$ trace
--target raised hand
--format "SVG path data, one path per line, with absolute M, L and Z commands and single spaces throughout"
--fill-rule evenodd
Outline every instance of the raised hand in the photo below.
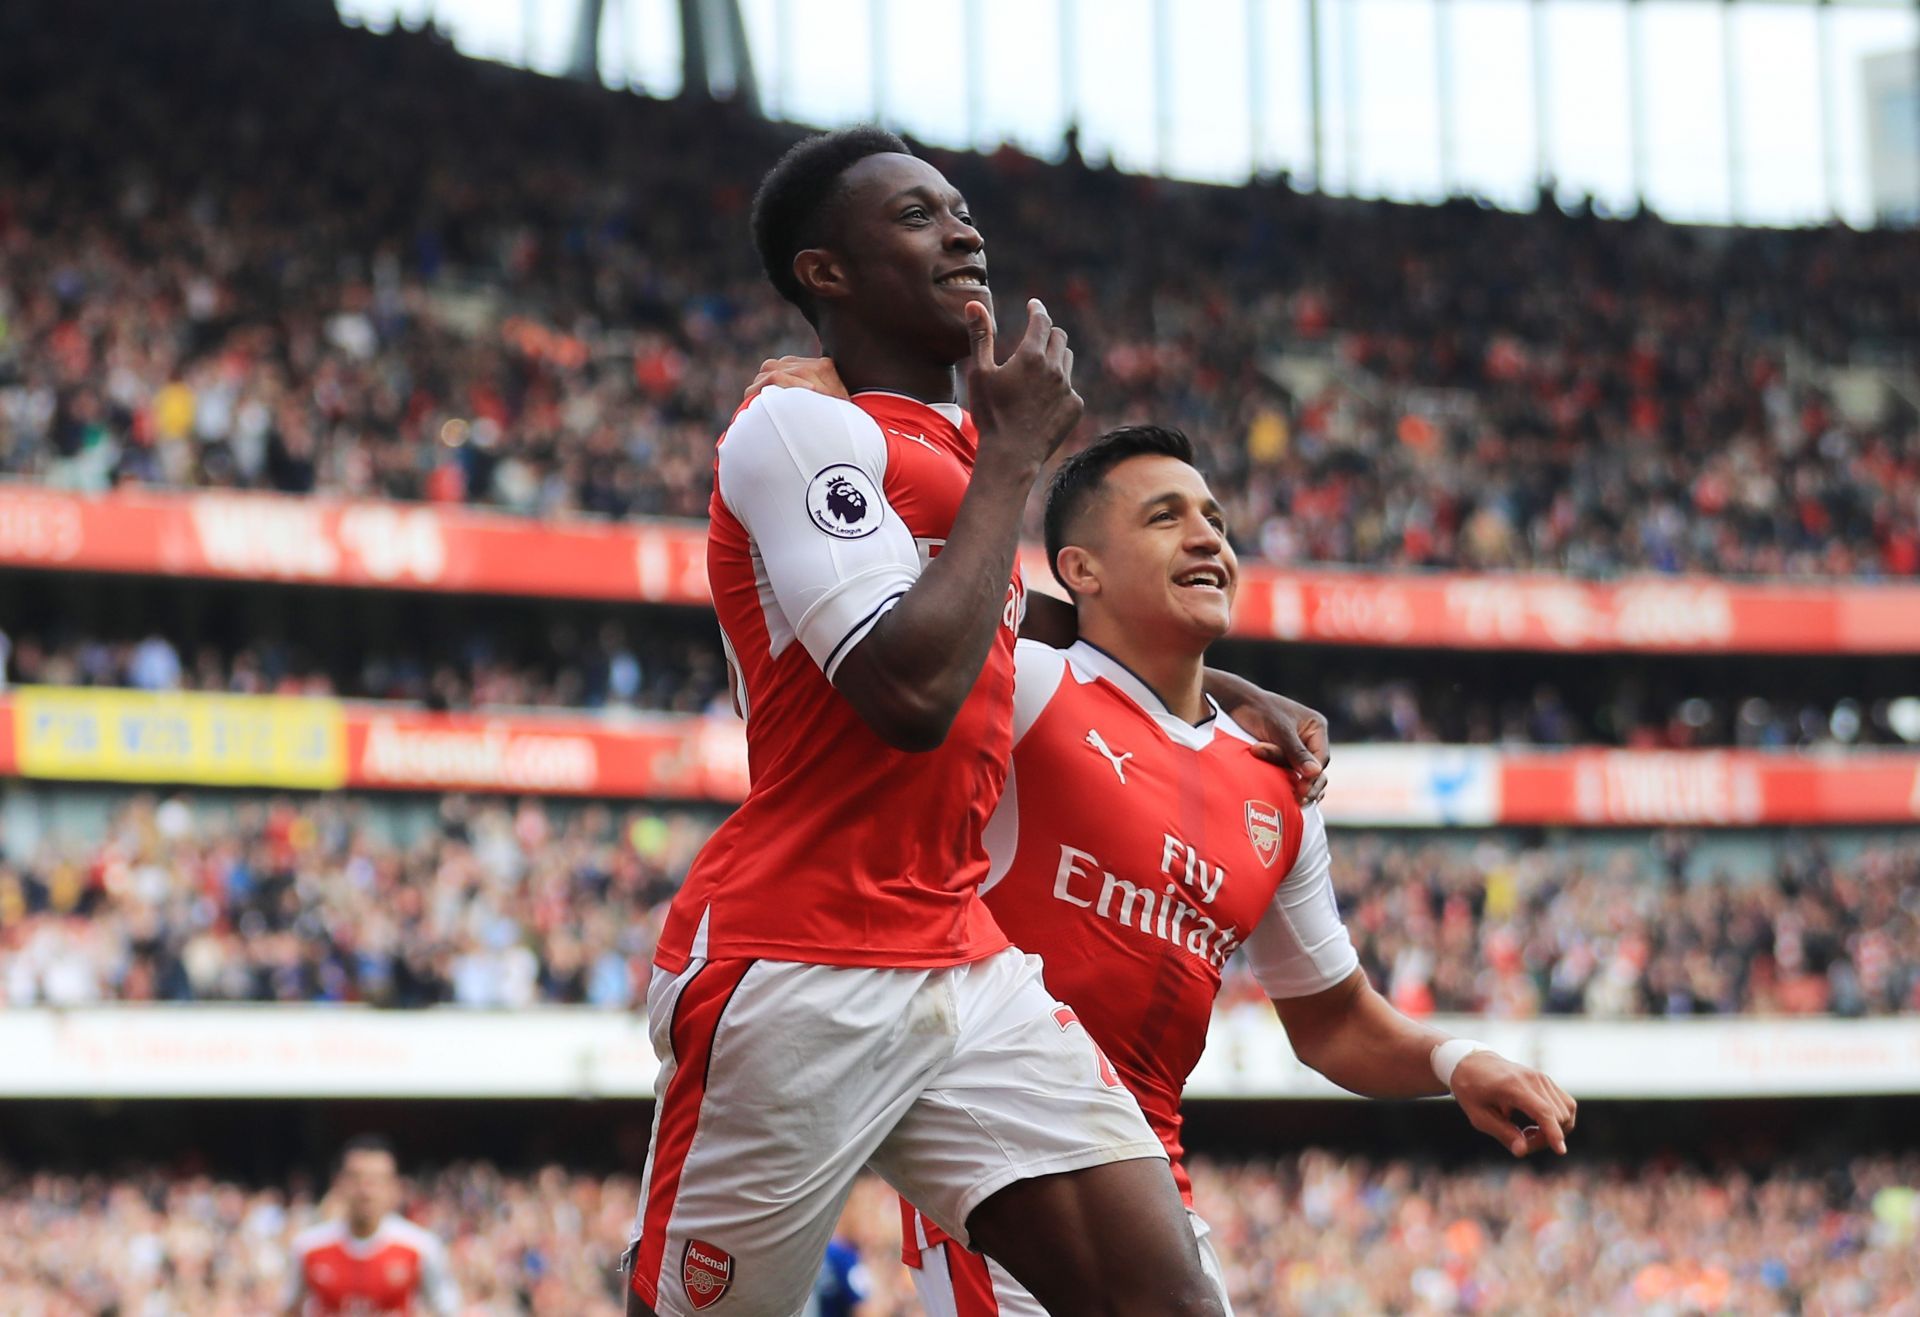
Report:
M 1065 331 L 1054 325 L 1041 302 L 1034 298 L 1028 302 L 1029 320 L 1021 342 L 1005 363 L 995 362 L 995 325 L 985 305 L 971 302 L 966 309 L 973 350 L 967 369 L 967 403 L 981 435 L 981 459 L 997 456 L 1038 469 L 1078 423 L 1085 405 L 1071 384 L 1073 357 Z

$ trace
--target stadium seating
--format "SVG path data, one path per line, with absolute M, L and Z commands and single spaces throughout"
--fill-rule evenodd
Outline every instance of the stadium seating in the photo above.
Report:
M 0 1004 L 75 1006 L 104 1000 L 336 1002 L 505 1008 L 564 1002 L 623 1010 L 643 1004 L 647 969 L 665 905 L 715 818 L 709 813 L 446 798 L 430 826 L 406 828 L 366 799 L 277 797 L 245 804 L 182 795 L 133 797 L 104 828 L 104 842 L 47 842 L 31 864 L 0 868 Z M 1344 912 L 1371 978 L 1405 1010 L 1521 1018 L 1539 1015 L 1878 1014 L 1920 1012 L 1920 846 L 1909 840 L 1700 847 L 1698 834 L 1639 834 L 1581 845 L 1527 843 L 1507 833 L 1422 837 L 1343 830 L 1335 840 L 1335 878 Z M 1258 999 L 1249 978 L 1230 971 L 1226 1001 Z
M 1609 1166 L 1451 1171 L 1429 1164 L 1310 1151 L 1278 1162 L 1197 1160 L 1193 1177 L 1238 1311 L 1252 1317 L 1280 1314 L 1507 1312 L 1653 1313 L 1891 1312 L 1920 1283 L 1913 1184 L 1920 1164 L 1888 1156 L 1864 1157 L 1836 1175 L 1798 1166 L 1758 1173 L 1666 1171 L 1628 1178 Z M 123 1177 L 0 1174 L 0 1309 L 27 1317 L 65 1312 L 165 1310 L 217 1314 L 275 1312 L 285 1283 L 286 1243 L 319 1209 L 309 1184 L 257 1186 L 155 1171 Z M 633 1177 L 574 1174 L 557 1167 L 516 1175 L 478 1160 L 418 1176 L 407 1195 L 410 1215 L 453 1242 L 450 1259 L 469 1311 L 619 1317 L 616 1264 L 639 1187 Z M 878 1312 L 897 1313 L 912 1291 L 898 1260 L 899 1212 L 882 1184 L 863 1183 L 843 1227 L 868 1260 Z
M 729 112 L 647 102 L 472 64 L 431 34 L 376 37 L 282 9 L 203 3 L 163 30 L 96 22 L 94 3 L 10 5 L 0 52 L 0 108 L 14 127 L 0 227 L 15 291 L 0 352 L 0 471 L 79 489 L 128 482 L 323 491 L 496 505 L 539 516 L 704 513 L 712 439 L 760 358 L 811 344 L 759 280 L 745 237 L 746 185 L 792 134 Z M 1170 185 L 1004 153 L 986 158 L 940 156 L 987 227 L 1001 301 L 1042 294 L 1075 335 L 1088 430 L 1147 415 L 1194 431 L 1223 490 L 1243 549 L 1278 562 L 1855 576 L 1920 573 L 1920 433 L 1911 414 L 1853 415 L 1832 394 L 1825 367 L 1914 351 L 1920 312 L 1903 234 L 1844 230 L 1714 233 L 1642 221 L 1319 199 L 1272 184 L 1234 190 Z M 91 56 L 78 67 L 58 55 L 82 31 Z M 272 71 L 296 62 L 312 74 L 290 86 Z

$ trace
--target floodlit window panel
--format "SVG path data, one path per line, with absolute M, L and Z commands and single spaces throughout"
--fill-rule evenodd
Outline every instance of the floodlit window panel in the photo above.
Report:
M 1788 224 L 1818 220 L 1827 214 L 1822 154 L 1817 11 L 1810 5 L 1742 3 L 1732 9 L 1736 87 L 1737 166 L 1742 200 L 1741 222 Z
M 336 9 L 343 21 L 378 32 L 390 31 L 397 23 L 411 29 L 418 29 L 435 11 L 434 0 L 336 0 Z
M 1109 159 L 1122 170 L 1151 173 L 1158 167 L 1155 113 L 1154 25 L 1151 0 L 1083 0 L 1074 6 L 1079 77 L 1082 152 L 1091 163 Z
M 927 5 L 918 0 L 886 0 L 887 11 L 883 25 L 884 118 L 887 125 L 926 142 L 956 148 L 968 146 L 966 9 L 959 4 Z M 986 77 L 993 77 L 993 63 L 989 58 Z
M 981 48 L 985 52 L 979 146 L 987 151 L 1010 142 L 1035 155 L 1056 156 L 1071 112 L 1062 78 L 1062 38 L 1060 6 L 1052 0 L 980 0 Z M 956 18 L 964 17 L 964 9 L 949 5 Z
M 1352 191 L 1357 124 L 1350 129 L 1348 110 L 1353 103 L 1348 84 L 1358 62 L 1348 57 L 1355 35 L 1349 0 L 1317 0 L 1318 18 L 1317 34 L 1321 84 L 1321 166 L 1324 177 L 1317 181 L 1318 191 L 1342 195 Z
M 1723 222 L 1731 220 L 1733 200 L 1729 165 L 1724 23 L 1727 7 L 1693 0 L 1640 0 L 1641 42 L 1647 201 L 1660 215 L 1673 220 Z
M 1250 171 L 1252 147 L 1252 112 L 1249 97 L 1248 0 L 1183 0 L 1174 6 L 1170 24 L 1172 107 L 1169 171 L 1177 176 L 1215 182 L 1244 182 Z
M 538 0 L 530 6 L 523 1 L 523 28 L 527 42 L 525 65 L 535 71 L 552 76 L 564 75 L 570 64 L 576 33 L 580 0 Z
M 1535 120 L 1531 15 L 1528 0 L 1452 0 L 1451 91 L 1453 126 L 1453 190 L 1512 208 L 1530 208 L 1535 197 L 1538 124 Z
M 601 79 L 610 86 L 631 87 L 665 99 L 679 94 L 683 84 L 681 29 L 675 0 L 608 0 L 602 15 L 600 58 Z M 753 51 L 757 62 L 761 52 Z
M 786 26 L 787 51 L 785 117 L 793 121 L 823 126 L 834 126 L 865 120 L 873 116 L 872 41 L 870 0 L 804 0 Z
M 1627 5 L 1620 0 L 1546 0 L 1547 91 L 1546 97 L 1549 158 L 1563 202 L 1589 195 L 1604 208 L 1622 212 L 1634 206 L 1628 90 L 1628 48 Z
M 522 0 L 446 0 L 434 8 L 434 22 L 450 34 L 456 49 L 468 56 L 511 64 L 520 64 L 527 45 Z
M 1261 131 L 1254 167 L 1262 172 L 1288 171 L 1298 179 L 1312 176 L 1312 78 L 1307 0 L 1250 0 L 1255 10 L 1256 34 L 1263 55 L 1259 87 L 1255 89 Z
M 787 118 L 783 101 L 781 40 L 783 16 L 786 23 L 791 24 L 793 0 L 739 0 L 742 18 L 758 84 L 763 111 L 770 119 L 783 120 Z M 676 0 L 665 0 L 677 9 Z
M 1439 135 L 1436 19 L 1433 0 L 1346 0 L 1353 8 L 1353 31 L 1359 47 L 1347 55 L 1357 71 L 1358 148 L 1352 190 L 1362 195 L 1425 201 L 1443 196 Z
M 1920 39 L 1920 16 L 1910 9 L 1899 10 L 1835 5 L 1829 14 L 1828 68 L 1834 143 L 1837 149 L 1833 173 L 1838 213 L 1853 224 L 1871 224 L 1877 217 L 1868 153 L 1868 92 L 1863 63 L 1870 57 L 1901 51 L 1911 53 Z

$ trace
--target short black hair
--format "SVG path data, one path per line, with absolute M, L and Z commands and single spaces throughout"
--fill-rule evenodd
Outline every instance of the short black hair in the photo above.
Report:
M 812 324 L 815 312 L 812 300 L 795 277 L 792 268 L 795 254 L 824 242 L 823 221 L 845 171 L 861 160 L 876 154 L 913 154 L 907 144 L 896 134 L 872 125 L 858 125 L 805 138 L 790 148 L 763 177 L 752 204 L 751 224 L 754 240 L 769 280 L 785 299 L 796 305 Z
M 1169 426 L 1137 425 L 1118 428 L 1099 436 L 1085 448 L 1062 461 L 1048 485 L 1044 510 L 1044 539 L 1050 570 L 1064 589 L 1066 585 L 1056 562 L 1071 526 L 1100 489 L 1111 470 L 1128 459 L 1144 455 L 1164 455 L 1194 466 L 1194 445 L 1181 430 Z
M 355 1154 L 364 1152 L 383 1153 L 392 1158 L 397 1166 L 398 1159 L 392 1144 L 385 1136 L 375 1133 L 363 1133 L 350 1138 L 341 1148 L 335 1163 L 335 1175 L 343 1172 L 350 1157 Z

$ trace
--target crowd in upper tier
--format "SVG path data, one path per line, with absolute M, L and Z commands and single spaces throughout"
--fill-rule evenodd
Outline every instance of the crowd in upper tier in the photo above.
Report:
M 493 1009 L 568 1002 L 621 1010 L 640 1004 L 665 909 L 714 818 L 642 807 L 564 810 L 539 802 L 445 797 L 436 816 L 401 839 L 365 798 L 224 800 L 134 796 L 82 841 L 43 840 L 30 854 L 0 861 L 0 1006 L 126 1000 L 354 1001 L 399 1008 L 447 1003 Z M 1371 981 L 1405 1011 L 1499 1015 L 1882 1014 L 1920 1012 L 1920 844 L 1781 841 L 1755 866 L 1700 852 L 1689 834 L 1533 842 L 1495 833 L 1475 841 L 1341 830 L 1334 835 L 1334 877 L 1344 915 Z M 1250 979 L 1231 966 L 1225 992 L 1230 1005 L 1256 994 Z
M 1583 1163 L 1448 1170 L 1403 1158 L 1376 1160 L 1312 1150 L 1275 1161 L 1193 1162 L 1196 1204 L 1210 1222 L 1235 1310 L 1247 1317 L 1477 1314 L 1789 1317 L 1912 1313 L 1920 1303 L 1920 1253 L 1915 1233 L 1920 1164 L 1884 1154 L 1828 1165 L 1773 1166 L 1764 1173 Z M 19 1317 L 117 1312 L 239 1317 L 280 1310 L 292 1234 L 327 1211 L 306 1182 L 257 1187 L 180 1173 L 10 1175 L 0 1171 L 0 1309 Z M 407 1213 L 446 1241 L 465 1317 L 617 1317 L 623 1310 L 616 1269 L 638 1194 L 637 1179 L 548 1169 L 516 1175 L 476 1161 L 422 1174 L 408 1184 Z M 841 1228 L 864 1262 L 872 1293 L 858 1317 L 914 1317 L 921 1312 L 899 1254 L 899 1214 L 891 1192 L 871 1178 L 859 1183 Z
M 470 62 L 433 33 L 377 35 L 341 27 L 329 7 L 190 0 L 153 19 L 103 0 L 22 0 L 0 17 L 0 473 L 90 490 L 122 482 L 231 486 L 484 503 L 534 515 L 704 515 L 713 443 L 763 356 L 815 348 L 802 320 L 766 288 L 745 232 L 753 184 L 794 133 L 729 107 L 660 102 Z M 1920 433 L 1910 409 L 1875 412 L 1873 378 L 1829 373 L 1850 361 L 1905 369 L 1920 348 L 1920 234 L 1895 231 L 1711 231 L 1562 210 L 1504 214 L 1466 201 L 1423 207 L 1302 195 L 1277 178 L 1230 190 L 1128 177 L 1072 154 L 1054 165 L 1006 150 L 985 156 L 930 153 L 969 197 L 1010 331 L 1026 296 L 1041 295 L 1074 337 L 1087 434 L 1126 419 L 1174 422 L 1196 435 L 1244 551 L 1276 562 L 1869 577 L 1920 574 Z
M 423 627 L 404 638 L 358 629 L 332 636 L 332 653 L 288 639 L 182 643 L 156 629 L 106 638 L 62 626 L 49 632 L 0 630 L 0 684 L 322 696 L 404 702 L 436 710 L 643 711 L 726 715 L 732 710 L 725 661 L 709 620 L 635 625 L 587 620 L 550 624 Z M 1457 663 L 1449 674 L 1396 654 L 1319 656 L 1298 649 L 1284 655 L 1292 670 L 1260 673 L 1265 685 L 1302 696 L 1326 713 L 1336 744 L 1419 743 L 1526 746 L 1617 746 L 1633 748 L 1898 746 L 1920 741 L 1920 683 L 1902 683 L 1872 699 L 1808 687 L 1805 668 L 1755 673 L 1756 690 L 1717 674 L 1646 659 L 1622 662 L 1572 680 L 1528 679 L 1522 671 Z M 1824 686 L 1846 689 L 1849 678 L 1830 669 L 1817 674 Z M 1858 689 L 1874 690 L 1889 673 L 1857 673 Z

